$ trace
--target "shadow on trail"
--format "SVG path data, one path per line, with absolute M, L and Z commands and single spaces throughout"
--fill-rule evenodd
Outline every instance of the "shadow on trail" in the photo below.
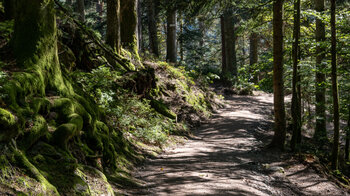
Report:
M 285 173 L 270 176 L 277 171 L 268 171 L 263 165 L 273 165 L 286 158 L 279 152 L 273 151 L 263 148 L 271 137 L 272 117 L 272 101 L 271 97 L 262 96 L 256 97 L 243 97 L 235 96 L 226 99 L 227 101 L 226 107 L 218 111 L 210 121 L 194 132 L 195 139 L 189 139 L 185 145 L 174 149 L 170 152 L 149 161 L 145 163 L 145 168 L 139 171 L 139 178 L 147 183 L 142 189 L 132 193 L 139 195 L 248 195 L 252 196 L 257 195 L 304 195 L 302 192 L 305 187 L 297 187 L 285 180 Z M 307 192 L 312 195 L 317 193 Z

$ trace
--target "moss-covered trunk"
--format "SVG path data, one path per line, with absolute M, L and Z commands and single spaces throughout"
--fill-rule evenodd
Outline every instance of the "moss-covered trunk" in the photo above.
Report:
M 121 42 L 122 46 L 128 49 L 132 52 L 136 54 L 138 53 L 138 40 L 137 42 L 138 34 L 138 27 L 137 6 L 137 0 L 120 0 L 121 24 Z
M 107 26 L 106 39 L 106 43 L 115 51 L 119 54 L 121 49 L 120 38 L 120 0 L 107 0 Z
M 67 95 L 72 94 L 71 88 L 67 86 L 63 79 L 57 53 L 57 34 L 54 4 L 53 0 L 34 0 L 30 1 L 22 0 L 17 0 L 17 11 L 15 19 L 14 34 L 13 42 L 14 46 L 14 51 L 17 61 L 17 66 L 22 68 L 27 73 L 17 73 L 15 78 L 20 82 L 24 95 L 35 94 L 43 96 L 47 90 L 56 94 Z

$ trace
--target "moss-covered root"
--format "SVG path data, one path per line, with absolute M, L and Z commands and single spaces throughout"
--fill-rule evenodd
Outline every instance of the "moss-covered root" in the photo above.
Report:
M 30 173 L 34 178 L 40 182 L 46 195 L 59 195 L 59 194 L 56 188 L 51 184 L 48 181 L 39 171 L 27 158 L 24 154 L 24 153 L 19 150 L 15 148 L 12 148 L 12 150 L 15 156 L 16 161 Z
M 4 109 L 0 108 L 0 142 L 7 142 L 18 134 L 18 130 L 16 117 L 11 113 L 8 111 Z
M 165 104 L 160 101 L 158 101 L 154 99 L 152 99 L 150 103 L 152 107 L 153 108 L 159 113 L 171 119 L 177 120 L 175 119 L 177 119 L 177 115 L 168 108 Z

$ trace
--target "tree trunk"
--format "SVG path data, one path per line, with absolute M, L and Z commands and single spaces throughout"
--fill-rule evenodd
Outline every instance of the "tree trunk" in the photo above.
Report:
M 17 65 L 28 71 L 32 72 L 33 76 L 29 77 L 27 73 L 23 76 L 28 76 L 28 78 L 22 80 L 31 83 L 33 87 L 37 88 L 36 92 L 40 95 L 44 95 L 47 88 L 48 89 L 53 90 L 62 94 L 69 94 L 66 89 L 65 83 L 63 81 L 57 53 L 57 36 L 56 21 L 54 3 L 52 0 L 33 0 L 29 1 L 25 0 L 18 0 L 16 3 L 18 11 L 15 16 L 14 35 L 13 39 L 14 53 L 16 55 Z
M 348 161 L 349 161 L 349 156 L 350 140 L 350 104 L 348 104 L 348 123 L 346 131 L 346 137 L 345 152 L 345 160 Z
M 300 86 L 300 76 L 298 72 L 299 72 L 300 52 L 299 39 L 300 41 L 300 0 L 295 0 L 294 5 L 294 23 L 293 38 L 294 40 L 292 52 L 293 62 L 293 69 L 292 100 L 292 104 L 291 108 L 293 121 L 293 133 L 291 141 L 291 145 L 292 151 L 294 151 L 300 147 L 301 141 L 301 109 Z
M 316 102 L 316 124 L 314 138 L 321 143 L 319 144 L 323 146 L 323 141 L 327 140 L 326 125 L 325 105 L 326 77 L 325 75 L 326 63 L 325 57 L 326 49 L 324 46 L 325 36 L 325 26 L 321 19 L 316 18 L 316 40 L 317 44 L 316 49 Z M 325 8 L 324 4 L 324 0 L 315 0 L 315 10 L 320 13 L 323 13 Z
M 151 53 L 156 57 L 159 58 L 159 50 L 158 31 L 157 23 L 158 21 L 158 15 L 156 11 L 156 4 L 155 0 L 148 0 L 147 4 L 148 20 L 149 39 Z
M 180 28 L 180 34 L 181 36 L 179 40 L 180 58 L 180 62 L 183 62 L 184 60 L 184 42 L 183 33 L 184 23 L 183 14 L 181 13 L 179 13 L 179 16 L 180 20 L 179 18 Z
M 337 63 L 336 38 L 336 15 L 335 17 L 336 2 L 335 0 L 331 0 L 331 49 L 332 63 L 331 61 L 332 67 L 332 74 L 331 72 L 332 80 L 332 85 L 333 107 L 333 112 L 334 118 L 333 116 L 334 124 L 334 131 L 332 157 L 332 169 L 337 171 L 338 167 L 339 145 L 339 100 L 338 91 L 337 70 Z
M 202 49 L 204 46 L 204 38 L 206 31 L 205 32 L 205 27 L 204 23 L 205 19 L 202 17 L 201 16 L 198 20 L 199 24 L 200 38 L 199 43 L 199 47 Z
M 81 22 L 85 22 L 85 7 L 84 0 L 77 0 L 77 11 L 79 15 L 79 19 Z
M 234 27 L 234 20 L 233 16 L 232 9 L 227 9 L 224 13 L 224 18 L 223 16 L 224 22 L 224 38 L 225 44 L 224 42 L 225 56 L 225 63 L 227 70 L 226 77 L 229 76 L 227 77 L 237 76 L 237 71 L 236 50 L 236 41 Z
M 167 55 L 166 59 L 168 62 L 176 64 L 177 60 L 177 55 L 176 36 L 176 10 L 174 9 L 168 9 L 167 12 Z
M 121 12 L 121 28 L 120 26 L 121 32 L 121 42 L 122 46 L 126 48 L 135 54 L 138 55 L 138 27 L 137 6 L 137 0 L 120 0 Z
M 141 4 L 141 0 L 137 0 L 137 8 L 138 24 L 137 34 L 138 36 L 138 48 L 139 52 L 142 52 L 144 47 L 143 46 L 143 41 L 142 24 L 142 15 Z
M 106 38 L 106 42 L 113 50 L 119 54 L 121 49 L 120 36 L 120 1 L 118 0 L 107 0 L 107 25 Z
M 282 150 L 284 149 L 286 134 L 285 108 L 284 103 L 284 92 L 283 69 L 283 11 L 283 0 L 276 0 L 273 4 L 273 54 L 274 58 L 273 67 L 273 78 L 274 100 L 274 117 L 275 115 L 274 134 L 273 139 L 269 147 L 276 147 Z
M 221 44 L 222 48 L 221 47 L 222 51 L 222 76 L 225 77 L 225 75 L 226 75 L 228 71 L 227 72 L 226 60 L 226 56 L 225 35 L 224 36 L 225 32 L 225 27 L 224 16 L 223 14 L 220 18 L 221 28 L 221 38 L 222 46 Z
M 14 18 L 15 12 L 15 5 L 14 0 L 4 0 L 4 6 L 5 16 L 5 20 L 10 20 Z
M 258 43 L 259 41 L 258 34 L 254 32 L 252 33 L 251 34 L 249 38 L 250 40 L 250 50 L 249 54 L 250 66 L 251 68 L 258 63 Z M 257 75 L 254 75 L 253 77 L 253 81 L 256 85 L 259 82 L 258 79 Z M 252 75 L 253 70 L 251 69 L 250 71 Z

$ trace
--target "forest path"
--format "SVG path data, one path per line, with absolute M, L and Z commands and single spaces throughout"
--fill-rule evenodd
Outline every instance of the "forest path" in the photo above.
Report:
M 341 196 L 349 195 L 332 182 L 321 176 L 308 166 L 299 163 L 291 158 L 288 154 L 284 154 L 263 148 L 272 135 L 272 95 L 261 93 L 255 96 L 230 96 L 225 101 L 225 107 L 217 111 L 211 119 L 194 132 L 194 137 L 185 142 L 185 144 L 169 149 L 165 153 L 154 159 L 149 159 L 133 175 L 145 183 L 143 187 L 127 192 L 131 195 L 244 195 L 250 196 L 261 195 L 323 195 Z

